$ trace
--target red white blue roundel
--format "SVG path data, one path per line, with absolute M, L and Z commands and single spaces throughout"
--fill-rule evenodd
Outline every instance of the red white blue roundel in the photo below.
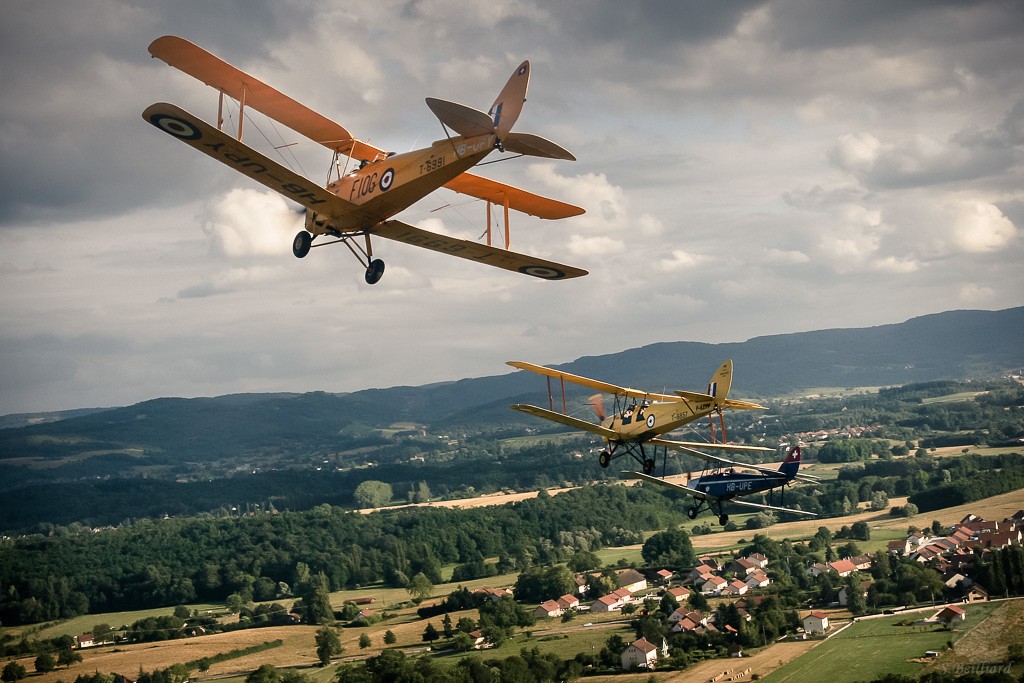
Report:
M 382 175 L 380 179 L 379 185 L 382 191 L 389 190 L 394 181 L 395 176 L 395 172 L 393 168 L 388 168 Z

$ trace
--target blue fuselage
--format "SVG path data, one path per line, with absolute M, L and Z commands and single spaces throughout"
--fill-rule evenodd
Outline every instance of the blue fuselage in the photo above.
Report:
M 783 474 L 773 475 L 765 473 L 740 472 L 730 473 L 708 474 L 689 481 L 689 487 L 705 493 L 710 497 L 722 499 L 728 499 L 738 495 L 744 495 L 764 491 L 784 485 L 789 481 Z

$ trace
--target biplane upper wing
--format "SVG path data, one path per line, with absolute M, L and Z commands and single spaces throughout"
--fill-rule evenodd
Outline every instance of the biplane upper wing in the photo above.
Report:
M 175 105 L 164 103 L 157 103 L 147 107 L 142 116 L 149 123 L 187 144 L 291 199 L 320 213 L 334 217 L 340 222 L 357 223 L 373 219 L 359 206 L 346 201 L 249 147 L 232 136 L 220 131 Z
M 653 393 L 641 390 L 624 387 L 565 372 L 526 362 L 516 361 L 507 361 L 507 365 L 589 388 L 605 393 L 633 398 L 663 401 L 673 401 L 677 402 L 681 400 L 678 396 Z
M 390 220 L 375 224 L 369 231 L 374 235 L 508 270 L 548 280 L 557 280 L 573 278 L 586 275 L 588 271 L 574 267 L 472 241 L 455 238 L 421 229 L 398 220 Z
M 510 209 L 545 219 L 561 219 L 583 214 L 586 210 L 577 206 L 531 193 L 521 189 L 466 172 L 458 176 L 443 186 L 459 193 L 485 200 L 497 205 L 503 205 L 507 202 Z
M 704 448 L 753 452 L 771 452 L 775 449 L 752 446 L 744 446 L 724 444 L 711 444 L 675 441 L 667 439 L 655 438 L 647 442 L 652 445 L 668 448 L 696 458 L 722 465 L 748 468 L 776 476 L 780 474 L 778 470 L 752 464 L 739 462 L 702 452 L 697 448 Z M 809 483 L 817 483 L 819 479 L 811 475 L 797 472 L 794 478 Z
M 150 53 L 168 64 L 274 119 L 318 143 L 352 158 L 370 160 L 384 156 L 384 151 L 355 138 L 343 127 L 189 41 L 176 36 L 163 36 L 153 41 L 149 47 Z
M 699 500 L 705 500 L 710 497 L 704 492 L 654 476 L 632 471 L 622 472 L 624 478 L 639 480 L 687 494 Z M 745 507 L 763 510 L 771 510 L 816 517 L 816 513 L 795 509 L 749 502 L 732 498 L 728 498 L 729 503 Z
M 619 437 L 617 433 L 600 425 L 596 424 L 557 412 L 526 404 L 513 404 L 510 408 L 530 415 L 582 430 L 587 431 L 606 438 L 615 439 Z

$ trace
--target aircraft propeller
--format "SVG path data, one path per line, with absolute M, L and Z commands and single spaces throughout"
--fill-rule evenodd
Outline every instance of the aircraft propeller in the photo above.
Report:
M 601 421 L 605 420 L 606 414 L 604 407 L 604 399 L 603 394 L 598 393 L 590 397 L 588 401 L 592 407 L 598 419 Z

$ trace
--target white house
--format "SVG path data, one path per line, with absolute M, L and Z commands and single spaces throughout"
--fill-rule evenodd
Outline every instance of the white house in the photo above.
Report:
M 653 668 L 657 660 L 658 654 L 658 648 L 644 638 L 640 638 L 628 646 L 623 652 L 621 656 L 622 669 L 627 670 L 635 668 Z
M 566 594 L 558 598 L 557 602 L 563 610 L 578 609 L 580 604 L 579 599 L 575 596 L 568 594 Z
M 597 599 L 591 606 L 591 612 L 604 613 L 621 610 L 622 604 L 618 597 L 612 594 L 609 594 Z
M 714 575 L 708 577 L 701 585 L 700 589 L 703 594 L 718 594 L 727 586 L 727 581 L 723 578 Z
M 746 584 L 749 589 L 762 588 L 767 587 L 770 583 L 770 579 L 767 574 L 760 570 L 756 570 L 746 578 Z
M 804 617 L 802 621 L 804 631 L 809 634 L 825 633 L 829 628 L 829 624 L 828 615 L 821 611 L 814 611 Z
M 640 573 L 633 569 L 626 569 L 617 572 L 617 576 L 620 586 L 633 593 L 644 590 L 648 587 L 647 579 Z
M 563 608 L 555 600 L 547 600 L 537 607 L 534 611 L 535 618 L 556 617 L 561 616 L 563 612 Z

